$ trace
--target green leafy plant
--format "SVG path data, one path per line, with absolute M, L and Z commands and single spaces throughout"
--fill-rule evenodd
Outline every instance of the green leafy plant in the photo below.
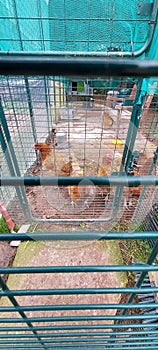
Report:
M 6 231 L 6 233 L 10 232 L 10 229 L 9 229 L 7 224 L 3 217 L 1 217 L 0 220 L 0 233 L 5 233 Z M 17 232 L 18 232 L 19 228 L 19 226 L 17 225 L 14 226 L 14 231 Z
M 10 232 L 9 228 L 8 228 L 7 224 L 2 216 L 0 219 L 0 233 Z

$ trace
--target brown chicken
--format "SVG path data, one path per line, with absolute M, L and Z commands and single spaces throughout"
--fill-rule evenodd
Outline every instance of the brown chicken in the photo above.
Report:
M 101 166 L 99 167 L 98 172 L 98 176 L 102 177 L 107 176 L 108 176 L 108 170 L 106 166 L 107 164 L 107 156 L 104 156 L 102 160 Z M 108 186 L 100 185 L 98 186 L 99 190 L 99 191 L 102 196 L 102 197 L 106 195 L 107 200 L 110 193 L 110 187 Z
M 81 200 L 83 195 L 83 186 L 78 185 L 74 185 L 72 186 L 68 186 L 68 192 L 71 199 L 72 206 L 73 204 L 74 206 L 76 201 L 77 202 Z M 75 169 L 75 171 L 73 170 L 70 175 L 73 177 L 78 177 L 83 176 L 83 172 L 80 168 L 76 171 Z
M 110 176 L 112 171 L 113 172 L 119 173 L 122 158 L 122 154 L 118 152 L 115 153 L 115 156 L 112 152 L 108 152 L 110 153 L 108 154 L 102 158 L 101 166 L 99 168 L 98 172 L 98 176 Z M 138 187 L 125 187 L 124 190 L 124 196 L 125 194 L 124 202 L 124 206 L 127 208 L 132 205 L 132 197 L 139 197 L 142 187 L 140 186 Z M 108 199 L 110 192 L 110 187 L 106 186 L 99 186 L 102 192 L 102 196 L 106 194 L 106 199 Z M 139 167 L 136 163 L 134 169 L 131 173 L 132 176 L 139 176 Z
M 71 174 L 72 170 L 72 158 L 67 157 L 66 162 L 65 160 L 66 156 L 65 153 L 54 151 L 54 147 L 53 149 L 51 146 L 44 143 L 36 143 L 34 146 L 35 150 L 40 152 L 40 156 L 42 164 L 42 169 L 45 173 L 46 175 L 57 176 L 68 176 Z
M 81 177 L 83 176 L 83 172 L 80 167 L 77 161 L 74 157 L 68 157 L 67 155 L 67 161 L 65 161 L 66 156 L 64 151 L 64 153 L 63 153 L 55 151 L 54 150 L 51 146 L 43 143 L 36 143 L 34 147 L 37 152 L 37 149 L 40 153 L 40 156 L 42 164 L 42 170 L 44 175 L 57 176 L 64 176 Z M 73 186 L 68 186 L 68 191 L 71 201 L 72 205 L 76 205 L 74 204 L 85 198 L 90 197 L 94 194 L 94 188 L 92 185 L 82 186 L 75 185 Z
M 115 172 L 119 172 L 122 157 L 119 153 L 115 153 L 115 159 L 113 152 L 109 152 L 107 155 L 102 158 L 102 161 L 100 166 L 98 170 L 98 176 L 110 176 L 112 171 Z M 106 196 L 105 200 L 106 198 L 107 200 L 110 193 L 110 186 L 102 186 L 103 185 L 99 186 L 99 188 L 101 191 L 102 196 Z
M 82 202 L 84 206 L 89 207 L 89 205 L 92 201 L 94 197 L 95 193 L 95 186 L 91 184 L 88 184 L 84 186 L 81 184 L 82 185 L 78 185 L 68 186 L 68 192 L 71 199 L 71 203 L 74 207 L 76 203 L 77 204 L 79 204 L 81 202 Z M 81 170 L 77 172 L 73 171 L 71 174 L 71 176 L 76 177 L 82 177 L 83 175 L 83 171 Z
M 59 176 L 70 176 L 73 170 L 72 163 L 72 158 L 70 158 L 70 161 L 64 164 L 61 168 L 59 172 Z
M 47 157 L 52 151 L 52 150 L 51 146 L 44 143 L 36 143 L 34 146 L 35 151 L 39 151 L 40 153 L 40 157 L 42 164 L 44 161 Z

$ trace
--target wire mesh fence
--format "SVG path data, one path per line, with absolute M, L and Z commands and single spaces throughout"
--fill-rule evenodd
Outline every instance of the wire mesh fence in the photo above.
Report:
M 150 39 L 151 31 L 154 26 L 155 14 L 155 10 L 154 3 L 144 1 L 132 0 L 125 2 L 114 0 L 110 2 L 106 0 L 100 0 L 96 3 L 90 0 L 86 3 L 82 0 L 77 4 L 69 0 L 57 2 L 59 1 L 34 0 L 34 6 L 32 6 L 32 1 L 29 0 L 24 4 L 16 0 L 1 0 L 1 12 L 0 16 L 1 28 L 1 47 L 2 51 L 45 51 L 68 52 L 83 52 L 115 54 L 122 53 L 134 54 L 143 48 L 145 43 Z
M 138 92 L 139 79 L 120 78 L 103 79 L 97 80 L 93 78 L 81 79 L 73 79 L 46 77 L 24 77 L 3 77 L 1 81 L 2 105 L 2 119 L 1 136 L 4 141 L 3 151 L 5 151 L 5 139 L 7 134 L 7 144 L 12 146 L 20 175 L 53 176 L 70 176 L 74 177 L 93 176 L 98 177 L 122 174 L 134 176 L 141 175 L 157 175 L 157 161 L 153 163 L 157 146 L 157 95 L 145 94 L 142 87 Z M 58 186 L 58 180 L 55 186 L 27 187 L 25 200 L 30 212 L 30 220 L 71 223 L 76 221 L 80 223 L 89 222 L 89 229 L 96 224 L 96 230 L 113 229 L 121 219 L 127 230 L 130 224 L 130 230 L 137 228 L 149 212 L 156 200 L 157 192 L 156 187 L 109 188 L 105 186 L 95 186 L 88 178 L 86 184 L 82 180 L 78 186 Z M 6 206 L 10 204 L 15 194 L 14 190 L 11 197 L 5 196 L 6 188 L 1 187 L 2 195 Z M 2 172 L 5 176 L 10 175 L 10 164 L 3 160 L 1 166 Z M 123 164 L 123 156 L 126 147 L 126 155 L 131 154 L 131 158 L 127 165 Z M 15 213 L 11 205 L 10 209 L 14 217 Z M 140 104 L 140 95 L 145 101 Z M 22 204 L 19 208 L 19 220 Z

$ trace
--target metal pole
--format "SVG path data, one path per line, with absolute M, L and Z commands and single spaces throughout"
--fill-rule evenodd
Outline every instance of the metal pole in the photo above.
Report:
M 41 241 L 39 240 L 46 241 L 52 241 L 50 240 L 59 241 L 61 240 L 66 241 L 76 241 L 81 240 L 85 241 L 100 240 L 120 240 L 120 236 L 122 241 L 123 240 L 136 240 L 134 239 L 143 240 L 148 240 L 149 238 L 154 239 L 158 239 L 158 232 L 127 232 L 118 232 L 105 232 L 87 232 L 89 233 L 84 232 L 78 233 L 70 232 L 51 232 L 47 234 L 45 231 L 38 233 L 27 232 L 27 234 L 21 233 L 23 234 L 17 233 L 19 234 L 10 234 L 6 233 L 4 234 L 0 234 L 0 240 L 9 241 L 13 240 L 34 241 Z
M 158 241 L 157 241 L 147 261 L 147 264 L 151 265 L 154 261 L 157 255 L 158 251 Z M 142 283 L 143 283 L 145 277 L 147 273 L 147 271 L 145 272 L 146 271 L 142 272 L 136 284 L 136 288 L 140 288 Z M 133 294 L 132 292 L 127 302 L 127 304 L 131 304 L 136 294 L 135 291 Z M 126 314 L 128 310 L 129 309 L 124 309 L 121 315 L 126 315 Z M 141 294 L 144 288 L 139 290 L 139 294 L 141 291 Z M 119 324 L 120 322 L 118 321 L 117 323 Z M 149 235 L 150 237 L 150 234 Z
M 80 77 L 85 77 L 89 76 L 93 78 L 94 77 L 122 77 L 120 76 L 129 77 L 152 77 L 150 76 L 158 77 L 158 60 L 147 60 L 119 59 L 91 57 L 79 57 L 81 56 L 70 57 L 59 55 L 61 56 L 49 55 L 44 55 L 42 54 L 38 55 L 34 53 L 31 57 L 30 53 L 21 56 L 20 54 L 15 55 L 11 55 L 7 52 L 6 56 L 0 56 L 0 75 L 24 75 L 28 76 L 29 75 L 33 76 L 35 75 L 39 76 L 44 75 L 51 76 Z
M 15 180 L 16 176 L 21 176 L 15 152 L 12 143 L 7 123 L 3 110 L 2 106 L 0 101 L 0 112 L 1 124 L 3 128 L 5 136 L 5 140 L 4 138 L 2 130 L 0 134 L 2 147 L 3 151 L 4 152 L 6 156 L 6 160 L 11 174 L 14 178 Z M 17 188 L 17 193 L 19 200 L 20 204 L 26 219 L 30 221 L 30 212 L 26 194 L 25 190 L 23 185 L 22 184 L 21 188 Z
M 27 95 L 27 99 L 29 110 L 30 119 L 32 128 L 34 143 L 37 143 L 37 136 L 35 123 L 33 109 L 31 94 L 29 85 L 29 81 L 27 77 L 23 80 L 25 80 L 25 86 Z

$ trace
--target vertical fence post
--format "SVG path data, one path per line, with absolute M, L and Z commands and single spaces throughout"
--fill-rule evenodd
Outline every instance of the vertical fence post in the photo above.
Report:
M 55 116 L 55 120 L 52 121 L 54 122 L 55 121 L 56 124 L 57 120 L 57 110 L 56 112 L 57 107 L 56 94 L 56 87 L 55 80 L 53 77 L 53 99 L 54 97 L 53 101 Z
M 37 142 L 37 138 L 35 126 L 34 122 L 33 109 L 31 97 L 31 95 L 30 91 L 28 78 L 25 78 L 25 84 L 27 96 L 28 105 L 29 109 L 30 118 L 33 132 L 34 142 L 35 143 Z M 18 18 L 18 14 L 15 0 L 13 0 L 14 9 L 16 21 L 18 33 L 19 35 L 20 44 L 21 48 L 21 51 L 23 51 L 23 43 L 21 35 L 20 26 Z
M 145 192 L 147 188 L 148 187 L 144 185 L 142 190 L 141 193 L 141 194 L 138 201 L 137 207 L 135 211 L 135 217 L 137 217 L 137 215 L 139 212 L 142 201 L 143 201 Z M 157 145 L 156 152 L 155 150 L 153 160 L 152 162 L 149 170 L 148 175 L 151 175 L 156 164 L 158 157 L 158 147 Z
M 27 97 L 27 99 L 29 110 L 30 118 L 33 134 L 34 143 L 37 143 L 37 136 L 35 124 L 33 112 L 33 107 L 32 102 L 30 89 L 29 85 L 29 81 L 28 78 L 25 77 L 25 85 Z
M 47 120 L 48 132 L 49 134 L 52 127 L 52 123 L 50 123 L 49 103 L 49 99 L 48 95 L 49 93 L 48 88 L 49 78 L 45 76 L 43 78 L 44 85 L 45 97 L 46 108 L 47 114 Z M 38 0 L 37 7 L 38 5 L 38 11 L 40 19 L 39 23 L 40 29 L 40 33 L 42 46 L 42 50 L 45 51 L 45 43 L 44 32 L 42 16 L 41 0 Z
M 137 134 L 139 124 L 140 120 L 140 116 L 142 108 L 142 105 L 138 105 L 138 102 L 141 96 L 141 91 L 143 80 L 142 78 L 141 78 L 138 83 L 138 85 L 135 98 L 130 121 L 127 135 L 124 150 L 121 165 L 120 171 L 122 174 L 123 170 L 124 166 L 126 171 L 127 169 L 131 159 L 133 150 L 134 144 Z
M 21 175 L 16 157 L 12 143 L 8 127 L 6 120 L 1 103 L 0 101 L 0 114 L 1 124 L 3 128 L 5 136 L 5 139 L 3 135 L 2 128 L 0 134 L 0 139 L 2 147 L 3 152 L 5 153 L 6 159 L 10 172 L 12 176 L 19 176 Z M 22 209 L 26 219 L 30 220 L 31 217 L 28 203 L 24 186 L 22 186 L 16 189 L 19 200 Z
M 147 261 L 147 264 L 150 265 L 153 263 L 158 253 L 158 239 L 154 246 L 152 251 Z M 144 272 L 142 272 L 137 282 L 135 287 L 137 288 L 141 287 L 142 284 L 147 273 L 145 270 Z M 136 294 L 137 293 L 132 293 L 129 298 L 127 302 L 127 304 L 128 304 L 132 303 L 134 298 Z M 121 315 L 126 315 L 126 314 L 128 310 L 129 309 L 124 309 Z M 117 321 L 118 325 L 121 321 Z M 140 291 L 141 293 L 141 288 Z
M 123 173 L 124 167 L 127 174 L 128 169 L 132 156 L 134 146 L 137 135 L 139 125 L 140 121 L 140 116 L 142 108 L 142 105 L 138 104 L 138 102 L 141 96 L 141 90 L 143 81 L 142 77 L 139 81 L 137 90 L 134 102 L 134 104 L 132 112 L 130 121 L 127 135 L 122 158 L 120 169 L 120 175 Z M 124 187 L 122 186 L 117 186 L 115 193 L 113 204 L 114 212 L 116 211 L 117 213 L 117 210 L 120 204 L 123 193 Z

